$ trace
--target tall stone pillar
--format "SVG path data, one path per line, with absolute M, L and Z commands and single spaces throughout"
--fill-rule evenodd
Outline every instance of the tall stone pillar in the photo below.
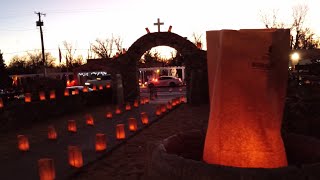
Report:
M 238 167 L 269 168 L 274 168 L 287 166 L 287 161 L 284 147 L 280 131 L 286 92 L 288 62 L 290 46 L 290 33 L 288 29 L 272 30 L 236 30 L 207 31 L 207 54 L 210 108 L 209 120 L 205 143 L 203 159 L 207 163 Z

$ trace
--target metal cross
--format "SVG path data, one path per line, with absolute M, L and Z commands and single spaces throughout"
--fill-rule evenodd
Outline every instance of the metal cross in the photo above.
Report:
M 160 32 L 160 26 L 165 24 L 162 22 L 161 23 L 159 17 L 157 20 L 157 23 L 154 23 L 154 25 L 158 26 L 158 32 Z

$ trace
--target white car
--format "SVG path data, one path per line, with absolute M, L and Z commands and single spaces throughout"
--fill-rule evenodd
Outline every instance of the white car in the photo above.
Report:
M 98 86 L 101 85 L 106 86 L 104 85 L 111 84 L 111 75 L 109 74 L 110 75 L 103 76 L 88 80 L 85 83 L 85 85 L 91 87 L 94 85 Z
M 179 86 L 183 85 L 183 83 L 181 79 L 176 77 L 170 76 L 160 76 L 159 78 L 155 78 L 151 79 L 148 80 L 148 85 L 149 87 L 158 86 L 156 87 L 164 86 L 168 86 L 172 87 Z

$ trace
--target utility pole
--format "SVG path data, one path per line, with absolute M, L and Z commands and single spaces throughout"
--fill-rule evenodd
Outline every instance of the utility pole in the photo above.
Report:
M 37 20 L 36 22 L 36 26 L 39 26 L 40 28 L 40 35 L 41 39 L 42 51 L 43 67 L 44 71 L 44 77 L 48 76 L 47 75 L 46 70 L 46 66 L 45 53 L 44 48 L 43 33 L 42 29 L 43 23 L 43 21 L 41 21 L 41 15 L 45 16 L 46 14 L 39 12 L 35 12 L 35 14 L 37 14 L 39 18 L 38 22 Z

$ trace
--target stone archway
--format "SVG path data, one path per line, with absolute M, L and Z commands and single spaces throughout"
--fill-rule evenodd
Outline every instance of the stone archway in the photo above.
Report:
M 126 53 L 118 57 L 121 67 L 119 67 L 123 78 L 124 94 L 127 99 L 136 98 L 139 94 L 138 79 L 138 61 L 144 53 L 154 47 L 159 46 L 168 46 L 173 48 L 180 52 L 184 59 L 186 68 L 186 72 L 187 94 L 188 102 L 192 104 L 197 104 L 208 103 L 208 89 L 207 70 L 206 51 L 201 50 L 196 47 L 193 43 L 185 38 L 178 35 L 174 33 L 168 32 L 157 32 L 155 33 L 149 33 L 141 37 L 133 43 Z

